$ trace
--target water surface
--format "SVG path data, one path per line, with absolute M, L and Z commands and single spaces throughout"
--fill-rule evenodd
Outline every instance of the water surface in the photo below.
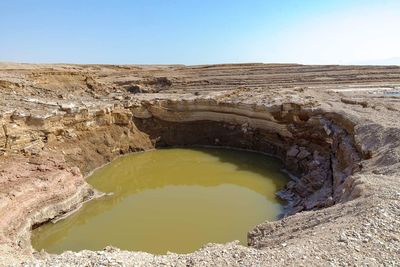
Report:
M 256 153 L 223 149 L 165 149 L 129 155 L 117 159 L 110 164 L 96 171 L 87 181 L 100 191 L 114 194 L 88 202 L 77 212 L 65 219 L 54 224 L 50 223 L 33 230 L 32 241 L 33 247 L 38 250 L 43 249 L 52 253 L 60 253 L 67 250 L 78 251 L 83 249 L 100 250 L 109 244 L 127 250 L 136 250 L 159 254 L 168 252 L 189 253 L 210 242 L 222 243 L 237 240 L 246 245 L 247 232 L 256 225 L 266 220 L 274 220 L 281 210 L 282 206 L 275 194 L 287 181 L 287 176 L 281 172 L 282 165 L 278 160 Z

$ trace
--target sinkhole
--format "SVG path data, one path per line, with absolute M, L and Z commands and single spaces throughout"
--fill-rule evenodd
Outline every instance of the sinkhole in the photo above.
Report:
M 86 203 L 76 212 L 66 218 L 55 223 L 47 223 L 33 230 L 32 237 L 32 245 L 37 250 L 43 249 L 50 253 L 60 253 L 68 250 L 77 251 L 85 249 L 100 250 L 109 245 L 125 250 L 150 252 L 156 254 L 164 254 L 169 251 L 179 253 L 192 252 L 208 243 L 222 243 L 239 240 L 243 245 L 247 245 L 247 232 L 261 222 L 275 220 L 282 211 L 283 204 L 275 194 L 289 181 L 287 175 L 282 171 L 283 165 L 279 160 L 259 153 L 219 148 L 168 148 L 124 156 L 97 170 L 86 181 L 98 190 L 109 194 Z

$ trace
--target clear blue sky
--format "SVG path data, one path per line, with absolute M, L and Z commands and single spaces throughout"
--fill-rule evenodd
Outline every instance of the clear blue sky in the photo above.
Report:
M 188 64 L 239 62 L 269 62 L 328 63 L 361 63 L 384 59 L 400 58 L 400 0 L 394 0 L 263 0 L 130 0 L 0 0 L 0 61 L 37 62 L 146 64 L 158 63 L 163 64 L 175 63 Z

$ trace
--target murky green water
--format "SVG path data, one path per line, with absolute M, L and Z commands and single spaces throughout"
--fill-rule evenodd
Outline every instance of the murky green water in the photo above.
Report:
M 210 242 L 222 243 L 239 239 L 245 245 L 247 232 L 256 225 L 266 220 L 274 220 L 283 207 L 274 194 L 287 183 L 287 176 L 281 172 L 281 163 L 275 159 L 256 153 L 222 149 L 164 149 L 154 151 L 125 156 L 98 170 L 88 179 L 89 184 L 104 192 L 113 192 L 113 195 L 88 202 L 79 211 L 67 218 L 54 224 L 50 223 L 33 230 L 32 243 L 34 248 L 38 250 L 44 249 L 52 253 L 60 253 L 67 250 L 77 251 L 83 249 L 100 250 L 109 244 L 127 250 L 137 250 L 160 254 L 170 251 L 180 253 L 191 252 Z

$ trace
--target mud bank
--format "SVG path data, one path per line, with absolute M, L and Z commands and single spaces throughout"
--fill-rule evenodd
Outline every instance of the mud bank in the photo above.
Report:
M 352 91 L 347 95 L 332 92 L 332 83 L 321 83 L 319 89 L 307 88 L 307 82 L 300 86 L 277 82 L 275 88 L 252 85 L 253 79 L 248 77 L 249 87 L 236 87 L 193 92 L 173 85 L 185 79 L 177 77 L 186 73 L 186 68 L 153 67 L 152 72 L 171 75 L 153 81 L 137 78 L 149 69 L 126 69 L 122 74 L 119 68 L 99 66 L 99 70 L 88 67 L 80 76 L 66 71 L 70 66 L 58 66 L 51 73 L 40 67 L 21 65 L 19 70 L 4 68 L 2 72 L 4 102 L 1 115 L 0 145 L 2 149 L 0 168 L 1 195 L 0 256 L 4 263 L 79 264 L 137 264 L 204 265 L 311 264 L 315 265 L 366 264 L 395 264 L 399 262 L 398 251 L 400 239 L 396 217 L 399 213 L 398 177 L 400 162 L 400 125 L 394 116 L 399 116 L 400 104 L 395 98 L 372 99 Z M 209 245 L 193 254 L 156 256 L 145 253 L 121 251 L 113 247 L 101 252 L 64 253 L 58 256 L 34 252 L 30 245 L 30 229 L 42 223 L 56 219 L 77 208 L 82 202 L 98 195 L 84 180 L 84 176 L 122 154 L 168 146 L 192 146 L 196 145 L 221 146 L 253 150 L 273 155 L 281 159 L 294 177 L 279 195 L 289 202 L 282 220 L 266 222 L 256 227 L 248 235 L 249 249 L 234 243 L 223 245 Z M 366 71 L 381 73 L 379 81 L 354 77 L 340 81 L 342 88 L 347 83 L 369 85 L 400 82 L 397 69 L 374 69 Z M 288 72 L 288 67 L 250 65 L 243 67 L 260 73 L 259 67 L 264 68 L 264 76 Z M 218 82 L 231 86 L 233 77 L 223 73 Z M 72 89 L 65 96 L 64 87 L 74 82 Z M 137 77 L 135 81 L 121 82 L 122 77 L 127 80 L 129 75 Z M 240 71 L 233 64 L 229 71 Z M 391 72 L 390 79 L 385 79 L 385 72 Z M 322 73 L 336 70 L 320 68 Z M 141 90 L 132 90 L 133 84 Z M 346 73 L 345 69 L 336 71 Z

